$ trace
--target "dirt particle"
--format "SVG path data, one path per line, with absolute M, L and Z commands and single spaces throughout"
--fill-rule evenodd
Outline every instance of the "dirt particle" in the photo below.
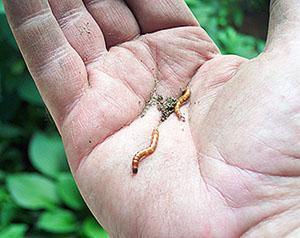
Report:
M 177 102 L 177 100 L 176 99 L 172 97 L 169 97 L 165 99 L 167 100 L 163 100 L 159 101 L 158 105 L 158 110 L 161 111 L 162 114 L 161 118 L 161 122 L 165 121 L 174 111 L 175 106 Z
M 156 106 L 157 108 L 161 113 L 161 117 L 160 122 L 162 122 L 166 120 L 174 111 L 176 103 L 177 103 L 177 99 L 173 97 L 169 97 L 165 98 L 157 93 L 157 80 L 155 83 L 155 86 L 151 93 L 150 99 L 146 104 L 142 113 L 141 116 L 142 117 L 146 114 L 147 110 L 152 106 Z

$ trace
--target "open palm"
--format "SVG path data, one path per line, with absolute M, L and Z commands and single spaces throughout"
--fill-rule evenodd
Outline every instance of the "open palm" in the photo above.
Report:
M 63 138 L 71 169 L 85 200 L 96 217 L 113 237 L 238 237 L 242 235 L 257 237 L 268 230 L 274 221 L 290 230 L 299 227 L 299 220 L 291 221 L 286 225 L 282 214 L 300 215 L 299 209 L 300 143 L 300 73 L 297 66 L 300 50 L 295 42 L 286 43 L 294 33 L 290 28 L 285 36 L 277 37 L 274 29 L 266 52 L 251 61 L 235 56 L 221 56 L 217 48 L 202 28 L 198 25 L 183 2 L 163 0 L 154 4 L 149 1 L 114 1 L 70 0 L 58 1 L 52 0 L 22 1 L 12 0 L 5 3 L 11 25 L 30 70 Z M 158 126 L 161 115 L 155 106 L 149 108 L 143 117 L 140 116 L 154 89 L 163 98 L 180 96 L 188 84 L 192 93 L 190 103 L 182 108 L 183 112 L 189 120 L 181 122 L 173 114 L 159 126 L 160 137 L 157 149 L 153 155 L 142 162 L 139 172 L 135 177 L 131 172 L 131 161 L 134 154 L 149 145 L 152 129 Z M 276 24 L 276 13 L 273 20 Z

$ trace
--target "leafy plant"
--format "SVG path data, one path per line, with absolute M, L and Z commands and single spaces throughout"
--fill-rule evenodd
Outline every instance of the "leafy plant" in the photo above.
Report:
M 77 187 L 73 178 L 71 174 L 67 172 L 66 173 L 62 173 L 58 176 L 57 183 L 57 191 L 63 203 L 68 207 L 75 210 L 80 210 L 85 207 L 82 199 L 78 191 Z
M 38 171 L 47 175 L 54 178 L 58 176 L 60 172 L 67 169 L 66 160 L 62 143 L 61 138 L 56 134 L 48 134 L 42 133 L 37 131 L 31 139 L 29 146 L 29 157 L 32 164 Z
M 75 214 L 70 211 L 61 209 L 55 209 L 55 210 L 43 212 L 40 216 L 37 225 L 37 227 L 41 229 L 52 233 L 58 233 L 62 234 L 67 233 L 74 232 L 78 230 L 78 227 Z
M 28 226 L 24 224 L 12 224 L 6 227 L 2 230 L 0 232 L 0 237 L 3 238 L 17 238 L 22 237 L 24 236 L 26 231 L 28 230 Z
M 54 237 L 107 238 L 108 236 L 92 216 L 87 208 L 80 195 L 73 178 L 68 168 L 61 140 L 25 65 L 8 25 L 1 0 L 0 1 L 0 238 L 45 237 Z M 238 32 L 244 20 L 245 9 L 253 11 L 262 8 L 267 8 L 267 0 L 254 1 L 226 0 L 185 0 L 188 4 L 201 24 L 205 28 L 221 49 L 223 53 L 232 53 L 251 58 L 258 54 L 264 48 L 264 41 Z
M 7 177 L 7 187 L 13 199 L 17 205 L 23 208 L 34 210 L 45 209 L 52 209 L 61 202 L 58 197 L 54 183 L 49 179 L 41 175 L 33 173 L 17 173 Z
M 264 40 L 258 39 L 254 37 L 240 33 L 236 30 L 243 25 L 244 11 L 242 7 L 246 7 L 244 1 L 234 0 L 194 0 L 186 0 L 186 1 L 202 26 L 206 29 L 209 34 L 224 54 L 236 54 L 248 58 L 252 58 L 259 54 L 264 49 Z M 268 6 L 268 1 L 264 0 L 259 0 L 260 4 L 254 1 L 247 1 L 247 7 L 254 6 L 257 8 L 264 6 L 264 7 Z

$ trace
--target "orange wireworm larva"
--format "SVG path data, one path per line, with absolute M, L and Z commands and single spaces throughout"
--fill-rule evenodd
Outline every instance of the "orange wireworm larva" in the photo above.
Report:
M 144 159 L 150 155 L 153 154 L 157 146 L 159 137 L 159 132 L 157 128 L 155 128 L 152 133 L 151 142 L 151 143 L 149 147 L 136 153 L 134 157 L 133 156 L 132 165 L 132 170 L 133 174 L 137 174 L 138 172 L 139 163 Z
M 183 93 L 183 94 L 178 100 L 175 106 L 175 109 L 174 110 L 177 116 L 180 120 L 185 121 L 185 119 L 183 115 L 181 114 L 180 109 L 185 102 L 190 98 L 191 92 L 189 88 L 187 88 Z

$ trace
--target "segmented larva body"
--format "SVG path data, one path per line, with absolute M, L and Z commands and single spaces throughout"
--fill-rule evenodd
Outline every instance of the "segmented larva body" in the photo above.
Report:
M 186 103 L 190 97 L 191 93 L 190 89 L 188 87 L 183 93 L 183 94 L 178 100 L 176 104 L 174 109 L 175 113 L 180 120 L 185 121 L 185 119 L 183 115 L 181 114 L 180 109 L 184 103 Z
M 159 133 L 158 129 L 154 129 L 152 133 L 151 142 L 150 146 L 147 148 L 136 153 L 134 157 L 133 156 L 132 165 L 132 170 L 133 174 L 137 174 L 138 172 L 139 163 L 144 159 L 150 155 L 153 154 L 156 149 L 158 142 L 159 137 Z

